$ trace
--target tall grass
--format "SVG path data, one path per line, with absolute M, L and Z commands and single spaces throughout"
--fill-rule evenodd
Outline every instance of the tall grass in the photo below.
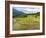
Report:
M 28 15 L 25 17 L 21 16 L 23 17 L 14 17 L 13 20 L 13 30 L 33 30 L 40 29 L 40 15 L 36 16 L 37 15 Z

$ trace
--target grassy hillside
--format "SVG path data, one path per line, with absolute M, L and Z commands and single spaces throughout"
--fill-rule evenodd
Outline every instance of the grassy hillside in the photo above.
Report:
M 35 14 L 33 15 L 27 15 L 23 17 L 20 16 L 16 17 L 13 18 L 13 30 L 33 30 L 40 29 L 40 15 Z

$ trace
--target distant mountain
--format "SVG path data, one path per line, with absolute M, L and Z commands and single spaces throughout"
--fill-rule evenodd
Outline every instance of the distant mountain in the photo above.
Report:
M 14 9 L 13 10 L 13 16 L 21 15 L 22 14 L 26 14 L 24 12 Z
M 36 12 L 38 13 L 27 14 L 17 15 L 20 16 L 27 17 L 29 15 L 34 15 L 39 16 L 40 14 L 40 12 Z
M 17 10 L 13 8 L 13 16 L 17 16 L 28 15 L 32 15 L 30 14 L 34 15 L 35 14 L 40 15 L 40 12 L 30 13 L 25 13 L 22 11 Z

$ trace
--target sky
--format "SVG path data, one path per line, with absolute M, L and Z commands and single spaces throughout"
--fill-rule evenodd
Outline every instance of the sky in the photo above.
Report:
M 31 7 L 33 8 L 27 7 L 15 7 L 13 8 L 19 11 L 21 11 L 28 14 L 29 13 L 35 13 L 40 12 L 40 9 L 39 8 L 35 8 Z

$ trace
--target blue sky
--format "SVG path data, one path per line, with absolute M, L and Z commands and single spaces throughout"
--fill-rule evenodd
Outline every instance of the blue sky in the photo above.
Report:
M 39 8 L 35 8 L 25 7 L 15 7 L 13 8 L 19 11 L 21 11 L 28 14 L 29 13 L 35 13 L 40 12 L 40 9 Z

